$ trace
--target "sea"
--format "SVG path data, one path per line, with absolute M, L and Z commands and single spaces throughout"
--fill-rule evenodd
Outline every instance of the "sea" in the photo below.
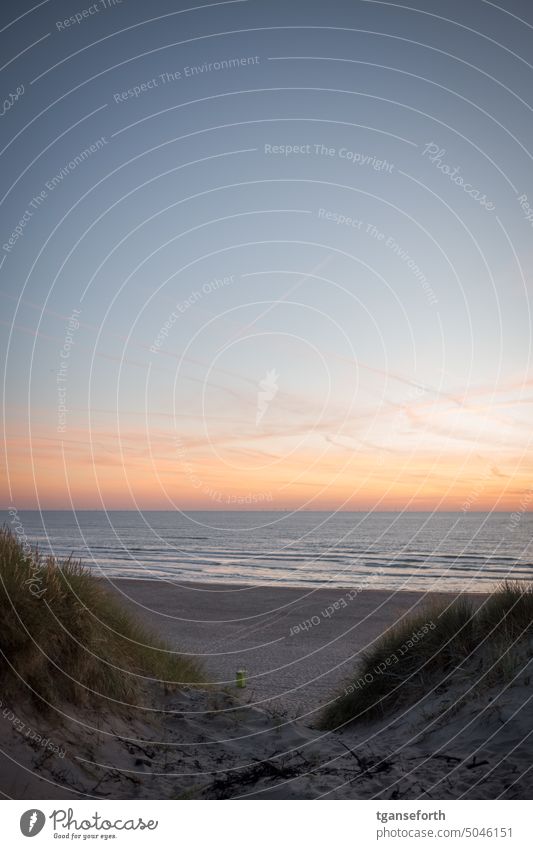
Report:
M 215 582 L 230 585 L 238 584 L 385 589 L 440 590 L 486 592 L 506 579 L 531 579 L 533 575 L 533 513 L 430 512 L 283 512 L 75 511 L 4 511 L 0 513 L 0 523 L 13 529 L 22 541 L 36 547 L 42 555 L 52 554 L 60 559 L 74 557 L 96 573 L 114 578 L 163 579 L 173 582 Z

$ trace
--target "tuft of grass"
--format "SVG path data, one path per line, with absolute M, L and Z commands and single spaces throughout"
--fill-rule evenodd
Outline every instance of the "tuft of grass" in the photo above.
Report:
M 28 695 L 54 703 L 65 701 L 78 704 L 101 699 L 110 700 L 107 707 L 136 704 L 149 679 L 160 682 L 166 687 L 196 684 L 202 681 L 201 668 L 196 662 L 174 653 L 134 618 L 112 594 L 81 564 L 70 559 L 59 561 L 27 549 L 8 528 L 0 529 L 0 682 L 5 693 L 19 696 L 22 690 Z
M 480 609 L 477 618 L 479 632 L 487 634 L 491 632 L 505 643 L 510 643 L 531 631 L 533 622 L 533 584 L 523 582 L 507 580 L 500 585 L 495 593 L 491 595 Z
M 319 722 L 322 729 L 334 729 L 347 723 L 364 722 L 391 714 L 399 708 L 416 702 L 444 678 L 456 676 L 464 661 L 472 654 L 478 664 L 478 674 L 488 687 L 495 674 L 486 674 L 497 658 L 503 658 L 497 665 L 497 675 L 502 676 L 505 668 L 509 674 L 524 654 L 513 647 L 507 651 L 515 641 L 521 640 L 523 645 L 533 632 L 533 586 L 506 580 L 481 606 L 464 597 L 436 602 L 392 627 L 364 654 L 354 676 L 347 683 L 343 691 L 322 713 Z

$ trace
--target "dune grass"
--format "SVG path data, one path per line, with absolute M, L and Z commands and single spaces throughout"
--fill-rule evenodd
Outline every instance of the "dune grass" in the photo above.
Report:
M 468 658 L 476 662 L 476 679 L 489 685 L 512 672 L 513 664 L 522 662 L 524 654 L 511 647 L 517 640 L 525 642 L 533 633 L 533 585 L 506 580 L 482 605 L 464 597 L 432 604 L 389 629 L 364 655 L 354 675 L 337 698 L 321 713 L 320 726 L 324 729 L 334 729 L 346 723 L 363 722 L 389 715 L 399 708 L 415 703 L 440 682 L 446 687 L 445 679 L 460 675 L 463 662 Z M 468 673 L 463 669 L 463 679 Z
M 61 562 L 51 557 L 45 557 L 23 545 L 9 529 L 0 529 L 0 682 L 3 692 L 10 696 L 55 704 L 65 701 L 78 704 L 107 699 L 106 710 L 124 704 L 136 704 L 150 680 L 161 682 L 165 688 L 202 682 L 201 668 L 197 663 L 173 652 L 145 629 L 87 569 L 70 559 Z

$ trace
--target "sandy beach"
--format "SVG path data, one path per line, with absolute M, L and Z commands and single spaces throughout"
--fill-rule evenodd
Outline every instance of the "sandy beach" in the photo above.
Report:
M 253 587 L 216 584 L 177 584 L 169 582 L 120 579 L 109 585 L 151 629 L 181 653 L 191 653 L 203 662 L 210 682 L 221 687 L 234 687 L 236 669 L 247 669 L 246 701 L 269 710 L 313 721 L 313 713 L 323 707 L 353 671 L 359 655 L 394 623 L 436 598 L 456 598 L 455 594 L 370 590 L 357 591 L 339 588 L 315 589 L 292 587 Z
M 160 581 L 117 580 L 111 589 L 138 619 L 174 650 L 201 658 L 207 674 L 199 685 L 163 688 L 158 677 L 143 676 L 142 690 L 135 702 L 107 703 L 109 710 L 89 696 L 76 705 L 59 695 L 45 712 L 24 690 L 16 702 L 3 701 L 0 726 L 0 788 L 13 798 L 306 799 L 351 799 L 528 798 L 531 763 L 531 718 L 528 661 L 532 649 L 526 640 L 515 652 L 512 671 L 480 682 L 480 653 L 456 668 L 450 681 L 439 674 L 427 679 L 423 691 L 397 708 L 358 724 L 349 720 L 330 728 L 318 724 L 319 713 L 357 673 L 357 659 L 387 629 L 434 601 L 441 601 L 440 616 L 455 595 L 330 588 L 310 592 L 296 587 L 251 587 L 214 584 L 173 584 Z M 249 671 L 246 689 L 235 687 L 235 671 L 243 666 Z M 424 611 L 419 624 L 435 613 Z

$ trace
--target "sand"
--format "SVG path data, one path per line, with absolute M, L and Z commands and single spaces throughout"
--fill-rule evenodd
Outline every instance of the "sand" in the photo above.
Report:
M 62 756 L 47 753 L 5 721 L 0 728 L 0 789 L 7 797 L 22 799 L 73 798 L 149 799 L 276 799 L 531 799 L 531 691 L 525 675 L 510 686 L 494 687 L 481 698 L 459 702 L 460 693 L 449 690 L 384 722 L 357 726 L 326 734 L 297 721 L 277 720 L 260 708 L 243 705 L 230 694 L 191 690 L 168 695 L 155 716 L 137 708 L 127 718 L 77 709 L 74 716 L 65 705 L 60 716 L 39 716 L 18 708 L 19 716 L 61 746 Z
M 198 657 L 204 663 L 209 681 L 221 687 L 234 685 L 236 672 L 240 667 L 247 670 L 246 698 L 250 703 L 275 711 L 312 720 L 314 712 L 324 706 L 352 672 L 358 656 L 396 621 L 434 598 L 454 598 L 454 595 L 370 590 L 357 591 L 337 588 L 312 590 L 293 587 L 230 587 L 220 584 L 175 584 L 167 582 L 122 579 L 114 582 L 114 589 L 131 608 L 133 612 L 175 649 Z
M 13 798 L 290 799 L 458 799 L 531 798 L 533 712 L 528 661 L 533 652 L 532 645 L 523 644 L 517 673 L 480 691 L 472 690 L 478 660 L 455 675 L 451 686 L 439 686 L 422 700 L 378 721 L 345 727 L 335 732 L 321 732 L 314 723 L 317 713 L 353 669 L 357 654 L 396 620 L 429 599 L 419 593 L 366 591 L 348 600 L 344 590 L 330 589 L 309 594 L 295 588 L 229 588 L 215 585 L 175 585 L 122 580 L 114 588 L 153 629 L 175 647 L 203 657 L 213 683 L 210 687 L 164 691 L 159 685 L 147 685 L 142 704 L 118 715 L 93 708 L 56 705 L 46 716 L 26 702 L 12 706 L 17 721 L 9 713 L 0 717 L 0 792 Z M 234 670 L 243 664 L 249 669 L 249 686 L 241 691 L 233 685 Z M 28 729 L 37 730 L 47 745 L 27 733 Z

